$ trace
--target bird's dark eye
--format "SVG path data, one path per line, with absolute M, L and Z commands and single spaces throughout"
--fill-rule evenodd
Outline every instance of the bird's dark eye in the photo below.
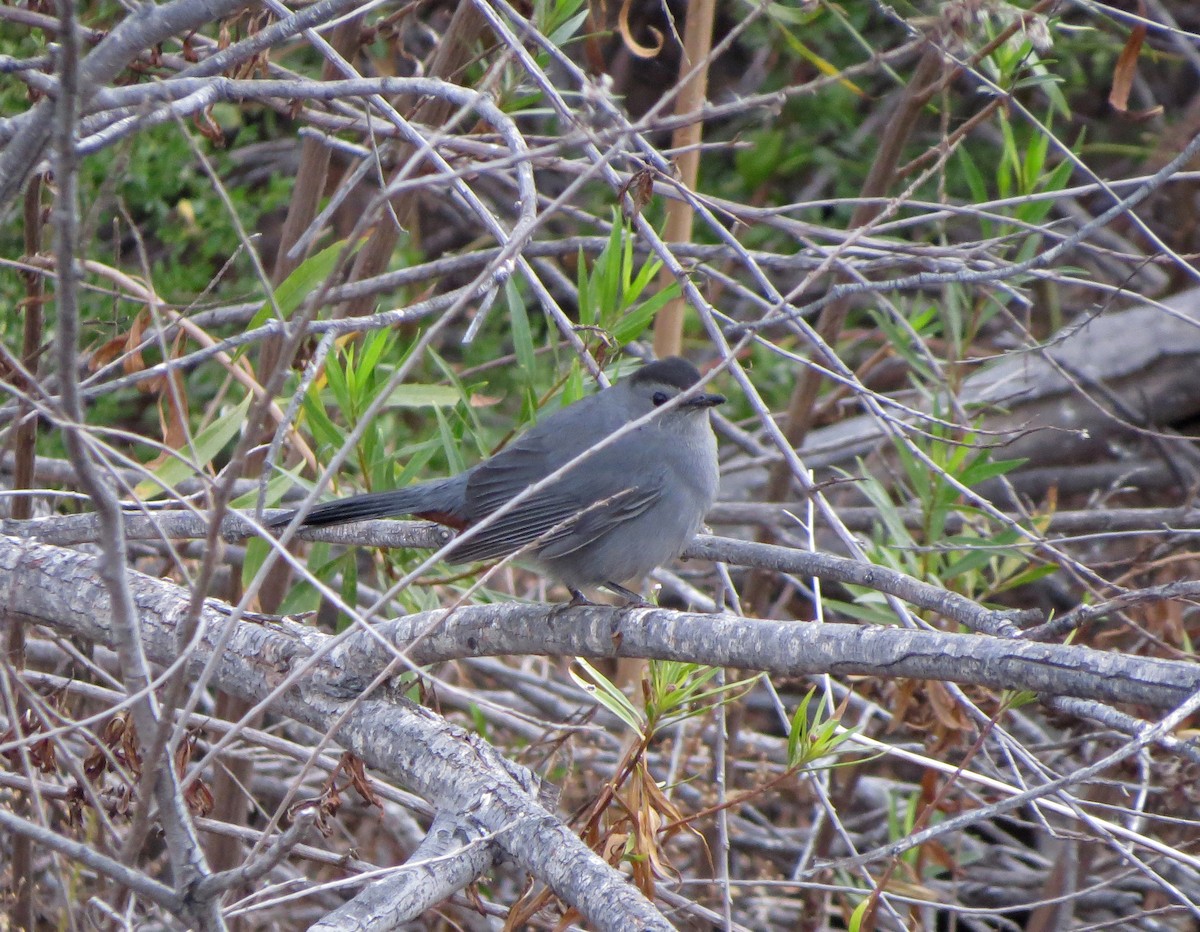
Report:
M 668 393 L 661 391 L 656 391 L 652 397 L 652 402 L 656 407 L 665 404 L 669 399 Z

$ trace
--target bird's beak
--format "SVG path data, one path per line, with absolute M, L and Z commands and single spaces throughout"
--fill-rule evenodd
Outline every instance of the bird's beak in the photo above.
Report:
M 718 406 L 724 404 L 727 400 L 725 396 L 713 393 L 701 393 L 685 401 L 683 406 L 699 408 L 709 408 Z

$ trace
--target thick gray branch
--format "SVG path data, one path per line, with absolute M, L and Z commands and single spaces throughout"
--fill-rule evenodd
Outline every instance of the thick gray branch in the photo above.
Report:
M 271 710 L 322 731 L 334 725 L 333 738 L 373 768 L 431 800 L 439 809 L 471 814 L 515 863 L 538 878 L 600 930 L 667 930 L 671 926 L 635 888 L 587 847 L 511 774 L 522 772 L 479 737 L 450 725 L 433 712 L 399 698 L 346 701 L 338 672 L 321 664 L 301 683 L 275 693 Z M 97 559 L 72 551 L 0 537 L 0 591 L 7 594 L 9 612 L 38 620 L 62 632 L 109 645 L 112 636 L 108 595 L 97 575 Z M 210 659 L 218 639 L 223 646 L 215 662 L 214 684 L 231 695 L 251 701 L 263 700 L 292 667 L 309 658 L 315 645 L 299 625 L 264 626 L 240 622 L 227 640 L 220 636 L 228 618 L 207 606 L 202 614 L 197 643 L 191 646 L 190 667 L 198 672 Z M 128 579 L 142 623 L 146 655 L 159 664 L 178 660 L 175 623 L 185 616 L 189 599 L 185 589 L 130 571 Z
M 425 838 L 404 867 L 369 885 L 353 899 L 311 927 L 309 932 L 377 932 L 394 929 L 417 918 L 428 909 L 445 900 L 479 878 L 492 864 L 495 852 L 492 844 L 475 820 L 451 815 L 444 811 L 436 817 Z
M 974 630 L 992 634 L 1013 635 L 1017 633 L 1016 623 L 1028 617 L 1023 612 L 990 610 L 966 597 L 882 566 L 814 551 L 701 535 L 694 539 L 684 551 L 684 556 L 784 572 L 873 589 L 952 619 Z
M 299 529 L 294 536 L 299 539 L 350 545 L 382 547 L 406 547 L 438 549 L 451 539 L 451 531 L 427 522 L 375 521 L 362 525 Z M 94 514 L 77 514 L 20 521 L 11 519 L 0 520 L 0 534 L 60 546 L 102 542 L 104 538 L 98 516 Z M 125 539 L 130 540 L 202 540 L 207 537 L 209 520 L 206 514 L 174 510 L 151 513 L 127 513 L 125 517 Z M 225 515 L 221 525 L 221 535 L 227 542 L 236 542 L 258 535 L 260 531 L 247 518 L 237 513 Z M 263 512 L 265 521 L 283 516 L 286 511 L 268 509 Z
M 762 620 L 651 609 L 617 609 L 600 606 L 546 612 L 544 606 L 508 603 L 426 612 L 374 626 L 373 637 L 355 635 L 334 648 L 328 661 L 346 672 L 349 684 L 366 683 L 395 656 L 393 649 L 379 644 L 383 637 L 418 665 L 467 656 L 519 654 L 582 656 L 592 658 L 634 657 L 693 662 L 757 670 L 783 676 L 829 673 L 929 679 L 1113 702 L 1132 702 L 1166 709 L 1177 705 L 1200 688 L 1200 665 L 1125 655 L 1076 646 L 1045 644 L 979 635 L 953 634 L 878 626 Z
M 888 568 L 823 553 L 701 535 L 684 550 L 684 556 L 791 573 L 870 588 L 944 616 L 977 631 L 1013 636 L 1018 633 L 1017 624 L 1029 620 L 1024 612 L 990 610 L 961 595 L 915 579 Z M 300 530 L 298 537 L 352 546 L 441 548 L 450 538 L 447 530 L 423 523 L 372 520 L 338 527 Z M 98 541 L 99 528 L 92 516 L 81 515 L 20 521 L 0 521 L 0 533 L 61 545 Z M 203 514 L 168 512 L 127 518 L 127 536 L 136 539 L 203 539 L 208 533 Z M 230 542 L 253 536 L 255 529 L 244 517 L 229 515 L 223 520 L 222 535 Z M 269 518 L 284 513 L 272 511 L 265 514 Z

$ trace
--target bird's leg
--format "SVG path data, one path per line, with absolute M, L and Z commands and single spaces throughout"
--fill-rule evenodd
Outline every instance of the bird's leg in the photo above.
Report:
M 639 594 L 614 582 L 609 581 L 604 583 L 604 587 L 628 600 L 625 607 L 630 608 L 645 608 L 654 606 Z
M 587 606 L 593 606 L 597 604 L 588 599 L 580 589 L 568 587 L 568 591 L 570 592 L 572 597 L 570 601 L 562 606 L 564 608 L 569 608 Z

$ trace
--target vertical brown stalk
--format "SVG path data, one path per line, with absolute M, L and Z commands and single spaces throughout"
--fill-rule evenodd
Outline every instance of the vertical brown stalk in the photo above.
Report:
M 377 275 L 385 270 L 403 230 L 407 230 L 415 240 L 419 237 L 419 207 L 421 192 L 414 189 L 393 199 L 392 204 L 397 223 L 386 216 L 380 219 L 370 238 L 357 255 L 350 279 L 357 282 Z M 429 76 L 449 80 L 471 61 L 473 47 L 483 30 L 485 22 L 472 3 L 463 1 L 458 6 L 442 41 L 438 46 L 428 69 Z M 433 100 L 416 106 L 410 116 L 430 126 L 440 126 L 449 118 L 454 106 L 446 100 Z M 371 313 L 374 303 L 372 295 L 349 301 L 342 312 L 347 316 L 360 316 Z M 413 147 L 402 143 L 395 146 L 397 173 L 391 180 L 397 180 L 415 153 Z
M 34 392 L 43 333 L 44 280 L 40 272 L 31 270 L 23 273 L 25 284 L 24 317 L 21 358 L 28 380 L 14 372 L 14 382 L 26 393 Z M 34 892 L 33 855 L 31 840 L 18 834 L 13 839 L 12 862 L 12 883 L 16 900 L 12 916 L 14 928 L 28 930 L 35 929 L 36 907 Z M 19 401 L 18 414 L 13 432 L 14 465 L 13 491 L 27 490 L 33 487 L 36 457 L 37 421 L 29 404 Z M 27 186 L 24 202 L 23 230 L 25 256 L 32 258 L 41 251 L 41 176 L 35 176 Z M 22 620 L 9 618 L 6 625 L 4 649 L 5 660 L 15 679 L 25 667 L 26 632 Z M 17 520 L 27 520 L 32 517 L 32 498 L 18 494 L 12 498 L 11 517 Z M 14 815 L 24 815 L 29 811 L 28 800 L 18 795 L 13 800 Z M 17 706 L 12 712 L 18 728 L 27 708 L 14 689 Z M 27 769 L 27 757 L 22 756 Z
M 714 0 L 699 0 L 689 5 L 684 26 L 684 47 L 679 66 L 681 84 L 674 113 L 680 116 L 692 116 L 702 109 L 706 96 L 715 9 Z M 680 187 L 690 190 L 696 189 L 703 124 L 697 117 L 676 129 L 672 137 L 672 147 L 681 152 L 676 158 Z M 659 358 L 681 354 L 686 304 L 681 296 L 667 303 L 657 314 L 654 327 L 654 355 Z M 667 202 L 664 239 L 668 243 L 685 242 L 691 239 L 694 216 L 691 206 L 682 199 L 674 199 Z M 646 660 L 623 658 L 618 660 L 614 680 L 621 687 L 640 682 L 647 667 Z M 667 288 L 673 281 L 671 273 L 664 268 L 659 277 L 659 288 Z
M 697 183 L 703 125 L 696 115 L 702 108 L 706 97 L 715 10 L 715 0 L 695 0 L 688 5 L 684 30 L 684 47 L 680 65 L 681 85 L 675 108 L 675 116 L 692 118 L 675 130 L 672 139 L 672 147 L 679 152 L 676 161 L 681 188 L 694 191 Z M 656 316 L 654 332 L 654 352 L 658 358 L 681 353 L 685 305 L 681 295 L 666 304 Z M 667 203 L 664 239 L 667 243 L 688 242 L 692 237 L 693 213 L 691 206 L 683 199 L 673 199 Z M 660 287 L 667 287 L 673 279 L 665 268 L 660 278 Z

